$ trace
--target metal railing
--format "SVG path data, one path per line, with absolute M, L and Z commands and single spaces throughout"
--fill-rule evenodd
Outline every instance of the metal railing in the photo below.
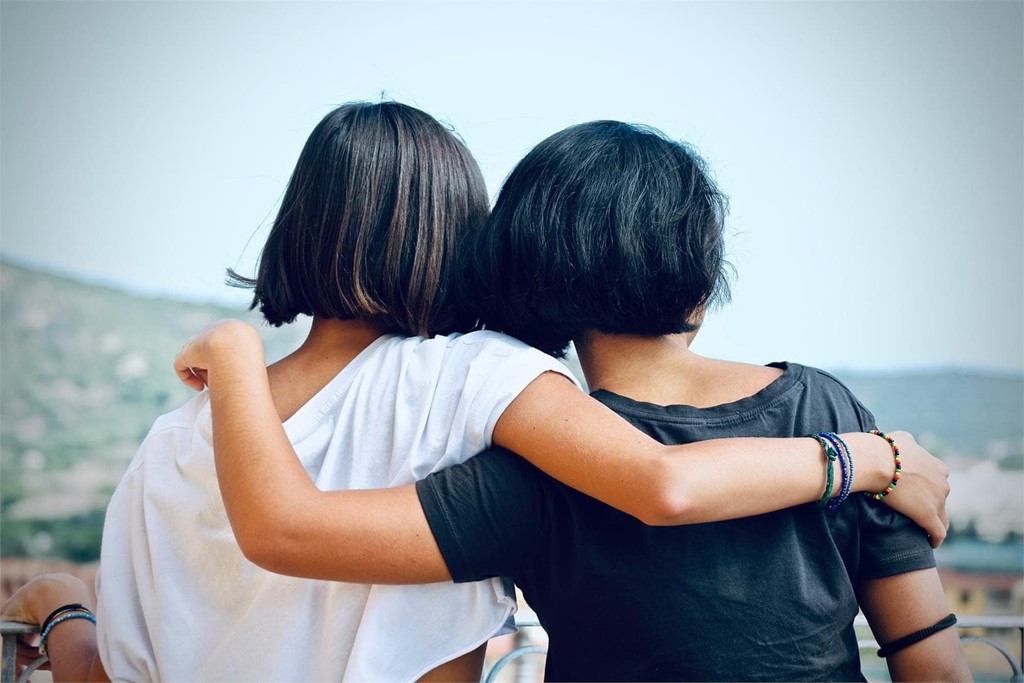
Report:
M 957 625 L 962 643 L 980 643 L 994 648 L 1009 664 L 1012 682 L 1024 682 L 1024 656 L 1016 655 L 994 637 L 997 632 L 1016 631 L 1022 654 L 1024 651 L 1024 615 L 1007 616 L 984 615 L 959 617 Z M 533 654 L 545 654 L 547 650 L 545 646 L 534 643 L 529 633 L 543 632 L 535 614 L 527 611 L 517 615 L 516 623 L 520 630 L 515 647 L 495 663 L 486 674 L 484 683 L 494 683 L 501 672 L 511 664 L 515 665 L 515 678 L 516 682 L 537 681 L 540 675 L 540 664 L 535 657 L 529 665 L 524 657 Z M 19 675 L 17 671 L 16 658 L 18 637 L 37 632 L 37 627 L 16 622 L 2 621 L 0 625 L 0 634 L 3 640 L 2 649 L 2 670 L 0 678 L 1 683 L 24 683 L 33 672 L 46 661 L 45 657 L 38 659 Z M 862 650 L 878 648 L 877 643 L 872 639 L 858 640 L 858 645 Z M 860 614 L 855 621 L 855 626 L 868 626 L 865 618 Z M 962 631 L 980 629 L 985 631 L 984 635 L 966 634 Z
M 19 676 L 17 672 L 17 643 L 19 638 L 24 635 L 28 635 L 39 631 L 36 626 L 17 622 L 5 621 L 0 621 L 0 635 L 2 635 L 2 671 L 0 671 L 0 682 L 5 683 L 22 682 L 27 681 L 29 676 L 40 666 L 47 661 L 45 657 L 40 657 Z
M 956 626 L 962 643 L 978 643 L 991 647 L 1006 660 L 1010 671 L 1010 681 L 1014 683 L 1024 683 L 1024 615 L 1005 616 L 991 615 L 958 617 Z M 518 683 L 532 683 L 540 679 L 542 664 L 540 658 L 528 655 L 546 655 L 547 647 L 536 644 L 539 639 L 531 636 L 531 632 L 544 633 L 536 615 L 528 611 L 522 611 L 516 615 L 516 624 L 519 629 L 513 649 L 498 660 L 486 673 L 483 683 L 496 683 L 499 675 L 509 666 L 513 666 L 512 679 Z M 1016 655 L 994 637 L 996 633 L 1015 631 L 1021 654 Z M 873 638 L 858 639 L 858 649 L 863 650 L 875 650 L 880 646 Z M 853 623 L 857 627 L 867 627 L 868 623 L 863 614 L 859 614 Z M 985 635 L 979 636 L 963 632 L 984 629 Z

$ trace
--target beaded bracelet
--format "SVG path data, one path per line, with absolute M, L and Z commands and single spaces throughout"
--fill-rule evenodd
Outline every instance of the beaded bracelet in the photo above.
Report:
M 892 480 L 883 491 L 876 493 L 865 493 L 870 497 L 879 501 L 892 492 L 901 477 L 902 473 L 900 454 L 899 448 L 895 441 L 888 435 L 876 429 L 873 429 L 868 432 L 875 435 L 885 440 L 889 445 L 893 453 L 895 465 L 895 469 Z
M 844 451 L 836 439 L 832 439 L 833 433 L 829 432 L 823 432 L 818 435 L 826 439 L 831 443 L 837 454 L 837 460 L 840 472 L 839 495 L 832 498 L 824 505 L 826 511 L 834 511 L 845 499 L 845 493 L 848 482 L 846 460 Z
M 67 611 L 51 620 L 41 632 L 38 650 L 41 656 L 47 656 L 46 646 L 48 638 L 53 629 L 61 623 L 74 619 L 85 619 L 96 625 L 96 619 L 92 612 L 84 606 L 75 610 Z
M 837 451 L 841 477 L 840 494 L 826 504 L 825 509 L 829 511 L 835 511 L 849 496 L 852 490 L 853 476 L 853 461 L 852 454 L 847 443 L 835 432 L 823 432 L 818 435 L 829 441 Z
M 824 507 L 828 504 L 832 497 L 834 482 L 834 463 L 838 457 L 838 453 L 829 440 L 820 434 L 810 434 L 808 438 L 813 438 L 819 442 L 823 449 L 826 457 L 826 483 L 824 493 L 817 503 L 818 507 Z

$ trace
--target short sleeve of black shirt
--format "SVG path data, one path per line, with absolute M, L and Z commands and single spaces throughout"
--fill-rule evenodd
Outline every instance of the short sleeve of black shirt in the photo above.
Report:
M 908 518 L 880 502 L 872 500 L 865 496 L 857 496 L 856 504 L 859 509 L 860 538 L 859 568 L 857 572 L 858 579 L 878 579 L 936 566 L 933 552 L 926 533 Z
M 858 525 L 853 537 L 854 546 L 858 549 L 855 567 L 849 566 L 851 575 L 861 579 L 878 579 L 936 566 L 933 552 L 925 532 L 907 517 L 895 511 L 884 503 L 860 494 L 853 494 L 844 507 L 854 505 L 857 509 L 858 515 L 837 515 L 832 528 L 841 528 L 847 520 Z M 824 404 L 832 402 L 841 405 L 848 401 L 849 409 L 845 413 L 856 417 L 857 425 L 839 424 L 840 431 L 854 430 L 867 431 L 877 428 L 875 417 L 849 390 L 840 380 L 825 371 L 805 366 L 803 376 L 810 396 L 817 402 Z
M 503 449 L 493 448 L 462 463 L 431 475 L 415 484 L 426 517 L 454 582 L 468 582 L 496 576 L 516 576 L 534 554 L 550 501 L 544 489 L 551 482 L 525 460 Z

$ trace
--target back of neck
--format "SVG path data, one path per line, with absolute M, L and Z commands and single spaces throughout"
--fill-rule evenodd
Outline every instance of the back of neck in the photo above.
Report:
M 358 355 L 379 337 L 387 333 L 386 329 L 378 323 L 362 319 L 345 320 L 314 318 L 310 331 L 302 345 L 289 355 L 268 367 L 268 372 L 272 395 L 282 421 L 286 420 L 321 390 Z
M 703 408 L 733 402 L 757 393 L 782 374 L 780 369 L 703 357 L 690 350 L 689 346 L 696 333 L 657 336 L 615 335 L 592 332 L 575 341 L 582 367 L 591 391 L 602 389 L 634 400 L 661 405 L 687 405 Z

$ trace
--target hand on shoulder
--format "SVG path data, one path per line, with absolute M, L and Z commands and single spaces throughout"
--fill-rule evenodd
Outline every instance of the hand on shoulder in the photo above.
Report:
M 211 370 L 220 369 L 229 363 L 264 368 L 264 361 L 262 341 L 256 329 L 244 321 L 233 319 L 223 319 L 207 325 L 187 341 L 178 352 L 174 362 L 174 367 L 179 379 L 190 388 L 201 391 L 209 385 Z

